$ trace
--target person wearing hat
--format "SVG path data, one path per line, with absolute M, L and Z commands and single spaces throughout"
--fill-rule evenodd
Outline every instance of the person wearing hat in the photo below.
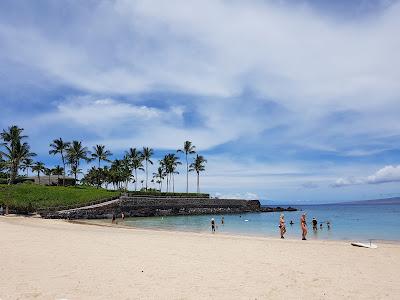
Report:
M 211 225 L 212 233 L 215 233 L 215 221 L 213 217 L 211 220 Z
M 306 236 L 308 231 L 307 230 L 306 215 L 304 212 L 301 217 L 300 221 L 302 232 L 302 240 L 306 240 Z

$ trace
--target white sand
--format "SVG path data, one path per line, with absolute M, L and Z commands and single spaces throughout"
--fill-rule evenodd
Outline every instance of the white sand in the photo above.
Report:
M 7 299 L 169 299 L 381 299 L 400 299 L 400 246 L 395 244 L 380 244 L 378 249 L 355 248 L 347 242 L 284 240 L 276 239 L 141 230 L 72 224 L 62 221 L 17 217 L 0 217 L 0 299 Z

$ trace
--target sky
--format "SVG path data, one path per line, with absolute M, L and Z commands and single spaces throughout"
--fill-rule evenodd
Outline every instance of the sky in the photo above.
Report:
M 400 196 L 400 6 L 399 1 L 345 0 L 222 1 L 214 0 L 192 1 L 130 1 L 126 0 L 92 1 L 33 1 L 5 0 L 0 2 L 0 130 L 14 124 L 24 128 L 37 159 L 51 166 L 60 164 L 59 158 L 48 156 L 49 144 L 53 139 L 80 140 L 90 149 L 97 144 L 104 144 L 119 159 L 129 147 L 152 147 L 155 151 L 155 164 L 164 154 L 182 147 L 185 140 L 190 140 L 207 160 L 206 170 L 200 177 L 201 191 L 221 197 L 257 198 L 288 203 L 321 203 L 393 197 Z M 176 181 L 177 190 L 185 190 L 185 171 L 182 167 Z M 195 175 L 190 175 L 190 189 L 195 192 Z

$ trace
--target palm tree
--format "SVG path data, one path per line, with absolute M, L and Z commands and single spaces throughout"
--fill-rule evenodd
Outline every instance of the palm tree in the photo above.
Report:
M 137 189 L 137 183 L 138 179 L 137 174 L 137 170 L 139 170 L 144 171 L 143 164 L 143 158 L 142 153 L 135 148 L 130 148 L 126 153 L 126 154 L 129 158 L 131 165 L 131 166 L 134 171 L 135 175 L 134 174 L 135 180 L 134 179 L 135 188 L 135 192 Z
M 203 164 L 207 162 L 207 160 L 205 160 L 203 156 L 199 155 L 196 155 L 196 157 L 194 161 L 190 166 L 189 172 L 190 171 L 195 171 L 197 174 L 197 193 L 200 193 L 199 182 L 199 176 L 200 172 L 205 170 L 205 165 Z
M 181 162 L 179 162 L 179 158 L 173 153 L 172 154 L 168 154 L 164 156 L 164 157 L 160 162 L 161 167 L 164 169 L 167 176 L 167 193 L 172 183 L 172 189 L 174 193 L 174 175 L 179 173 L 177 171 L 176 173 L 177 166 L 181 164 Z
M 26 171 L 26 175 L 28 178 L 28 174 L 29 168 L 32 168 L 33 164 L 33 159 L 26 157 L 28 158 L 24 158 L 21 162 L 21 169 L 22 171 Z
M 51 185 L 51 179 L 52 171 L 54 171 L 50 168 L 45 167 L 43 171 L 43 172 L 47 177 L 48 175 L 48 185 Z
M 186 162 L 186 176 L 186 193 L 188 193 L 188 180 L 189 168 L 188 155 L 196 153 L 194 144 L 193 146 L 191 141 L 185 141 L 183 149 L 178 149 L 177 152 L 181 152 L 185 154 Z
M 53 175 L 57 175 L 57 187 L 59 184 L 60 178 L 61 177 L 59 176 L 64 174 L 64 168 L 58 165 L 52 170 Z
M 90 156 L 90 151 L 88 151 L 87 147 L 83 147 L 81 142 L 74 140 L 67 149 L 67 160 L 68 162 L 71 166 L 71 173 L 74 175 L 75 183 L 76 186 L 77 177 L 77 174 L 82 172 L 76 172 L 79 170 L 80 160 L 90 161 L 89 154 Z
M 148 163 L 153 164 L 153 163 L 150 159 L 153 155 L 154 154 L 153 149 L 147 147 L 143 147 L 143 150 L 142 155 L 144 161 L 145 159 L 146 165 L 146 185 L 145 187 L 147 192 L 148 184 Z
M 70 145 L 70 142 L 64 142 L 61 137 L 60 139 L 55 139 L 51 145 L 50 143 L 50 147 L 52 147 L 52 150 L 49 151 L 49 154 L 56 155 L 56 154 L 60 154 L 61 156 L 63 167 L 63 186 L 65 186 L 65 164 L 66 166 L 65 158 L 65 154 Z
M 69 175 L 73 175 L 75 180 L 74 184 L 76 185 L 77 180 L 77 176 L 78 174 L 82 174 L 82 171 L 77 165 L 73 164 L 72 166 L 71 164 L 71 169 L 69 173 Z
M 100 165 L 101 161 L 109 162 L 111 161 L 107 158 L 113 154 L 108 150 L 105 150 L 105 146 L 103 145 L 96 145 L 93 149 L 92 158 L 98 160 L 98 168 L 100 168 Z
M 164 170 L 162 166 L 159 166 L 156 173 L 153 173 L 153 178 L 159 179 L 156 182 L 160 184 L 160 193 L 162 190 L 162 181 L 164 178 L 165 174 Z
M 45 165 L 41 162 L 37 162 L 33 165 L 32 170 L 32 172 L 37 172 L 38 179 L 39 185 L 40 183 L 40 173 L 44 171 L 45 167 Z
M 13 183 L 18 175 L 20 163 L 23 159 L 32 157 L 37 154 L 30 152 L 30 147 L 27 143 L 22 141 L 28 136 L 21 135 L 24 129 L 14 125 L 9 127 L 8 126 L 8 130 L 4 130 L 0 135 L 4 142 L 0 144 L 0 145 L 4 147 L 6 151 L 0 151 L 1 156 L 6 159 L 6 164 L 9 170 L 9 184 Z

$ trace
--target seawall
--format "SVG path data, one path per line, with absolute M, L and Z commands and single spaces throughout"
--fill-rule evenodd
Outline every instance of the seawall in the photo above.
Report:
M 95 205 L 73 209 L 55 212 L 51 212 L 43 213 L 42 216 L 46 218 L 83 219 L 98 219 L 111 218 L 113 214 L 119 217 L 123 212 L 126 217 L 151 216 L 186 215 L 211 214 L 220 214 L 239 213 L 260 211 L 260 202 L 257 200 L 218 199 L 206 198 L 193 198 L 149 196 L 122 196 L 118 199 Z

